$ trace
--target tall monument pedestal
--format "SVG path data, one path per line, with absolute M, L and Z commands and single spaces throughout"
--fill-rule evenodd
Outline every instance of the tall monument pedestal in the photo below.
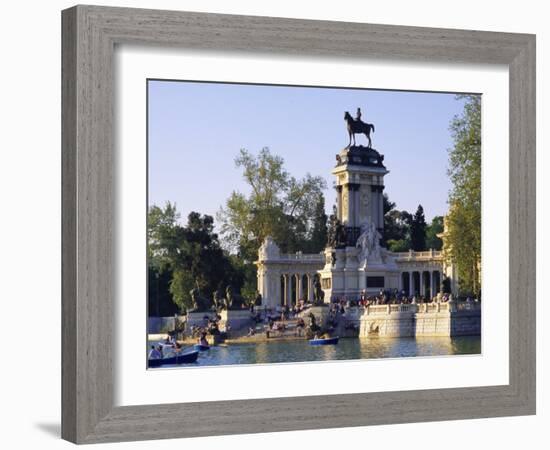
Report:
M 326 326 L 329 318 L 329 310 L 328 306 L 313 306 L 307 311 L 315 316 L 316 322 L 319 326 L 324 327 Z
M 240 309 L 238 310 L 225 310 L 221 311 L 220 316 L 221 314 L 220 327 L 223 329 L 231 331 L 239 331 L 245 329 L 247 330 L 252 324 L 252 318 L 250 310 L 246 309 Z
M 363 293 L 367 296 L 376 295 L 382 290 L 395 289 L 399 288 L 399 271 L 395 261 L 380 244 L 384 226 L 383 202 L 384 178 L 389 172 L 383 164 L 384 156 L 374 149 L 360 146 L 354 146 L 343 149 L 337 156 L 337 165 L 331 172 L 336 178 L 337 203 L 336 214 L 331 224 L 332 234 L 329 245 L 325 250 L 325 267 L 318 272 L 321 277 L 321 285 L 325 293 L 325 302 L 340 300 L 357 300 Z
M 214 311 L 203 311 L 201 312 L 197 311 L 195 312 L 188 312 L 186 322 L 186 331 L 189 332 L 191 331 L 192 327 L 204 327 L 208 325 L 208 320 L 215 318 L 216 312 Z

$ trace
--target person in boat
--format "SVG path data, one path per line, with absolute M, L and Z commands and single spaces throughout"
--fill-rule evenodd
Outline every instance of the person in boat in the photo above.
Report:
M 156 349 L 154 345 L 152 345 L 148 357 L 148 359 L 160 359 L 162 358 L 162 354 Z
M 175 342 L 173 349 L 173 350 L 175 354 L 179 354 L 182 350 L 182 345 L 177 342 Z
M 198 344 L 202 346 L 209 346 L 209 344 L 206 338 L 206 333 L 202 333 L 198 341 Z

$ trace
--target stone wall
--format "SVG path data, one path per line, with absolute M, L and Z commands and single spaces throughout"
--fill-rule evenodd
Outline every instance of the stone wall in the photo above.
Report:
M 247 309 L 242 309 L 240 310 L 223 310 L 220 315 L 221 315 L 221 319 L 219 323 L 221 329 L 223 330 L 236 332 L 246 330 L 253 324 L 251 312 Z
M 461 311 L 463 312 L 452 313 L 452 318 L 450 326 L 451 330 L 450 331 L 451 336 L 458 336 L 479 335 L 481 332 L 481 316 L 480 311 Z
M 362 308 L 352 308 L 345 313 L 341 327 L 342 331 L 351 326 L 357 327 L 359 331 L 359 336 L 403 337 L 428 336 L 454 336 L 477 335 L 481 334 L 481 309 L 480 304 L 459 305 L 444 303 L 430 303 L 432 304 L 406 305 L 379 305 Z
M 169 331 L 173 331 L 175 326 L 175 316 L 161 317 L 156 317 L 152 316 L 148 317 L 147 326 L 147 330 L 149 334 L 156 334 L 165 333 Z

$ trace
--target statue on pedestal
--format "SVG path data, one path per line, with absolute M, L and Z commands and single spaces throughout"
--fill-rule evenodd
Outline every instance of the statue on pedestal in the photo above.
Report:
M 321 283 L 319 279 L 320 278 L 316 278 L 314 282 L 314 305 L 318 306 L 323 305 L 324 305 L 324 291 L 322 290 Z
M 225 299 L 219 289 L 213 292 L 213 301 L 214 307 L 218 312 L 222 310 L 227 309 L 227 306 L 225 302 Z
M 262 296 L 260 292 L 258 291 L 257 290 L 256 295 L 253 304 L 255 306 L 261 306 L 262 304 Z
M 360 267 L 364 267 L 369 259 L 373 262 L 381 262 L 381 249 L 380 242 L 381 236 L 373 222 L 366 222 L 361 228 L 361 234 L 357 240 L 356 247 L 360 248 L 359 261 Z
M 226 302 L 226 306 L 228 310 L 238 310 L 243 309 L 243 307 L 246 303 L 245 299 L 241 296 L 233 292 L 233 288 L 229 285 L 226 289 L 226 296 L 225 298 Z
M 353 137 L 353 145 L 356 146 L 355 134 L 364 134 L 368 140 L 368 148 L 372 148 L 372 142 L 370 134 L 376 130 L 373 124 L 363 122 L 361 119 L 361 112 L 360 108 L 357 108 L 357 116 L 355 120 L 347 110 L 344 117 L 347 124 L 347 128 L 349 136 L 349 143 L 348 147 L 351 147 L 352 139 Z
M 329 217 L 328 232 L 328 246 L 334 248 L 345 248 L 347 240 L 346 231 L 344 226 L 336 216 L 337 215 L 333 214 Z
M 194 288 L 189 292 L 193 303 L 193 308 L 190 312 L 203 312 L 210 311 L 212 305 L 209 299 L 201 296 L 198 288 Z

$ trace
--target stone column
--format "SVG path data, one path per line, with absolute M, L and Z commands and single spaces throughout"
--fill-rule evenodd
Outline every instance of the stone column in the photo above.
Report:
M 370 208 L 371 214 L 371 221 L 373 221 L 378 228 L 378 194 L 377 190 L 376 185 L 371 185 L 371 210 Z
M 302 274 L 297 274 L 297 281 L 296 288 L 297 286 L 296 299 L 296 304 L 298 304 L 298 302 L 302 296 L 303 294 L 302 278 Z
M 359 201 L 361 189 L 361 185 L 357 184 L 359 185 L 356 185 L 354 195 L 353 193 L 355 200 L 355 222 L 352 226 L 359 227 L 361 226 L 360 216 L 360 212 L 359 210 L 360 208 Z
M 413 296 L 414 294 L 413 277 L 413 272 L 411 271 L 409 271 L 409 283 L 408 296 Z
M 436 293 L 435 292 L 435 280 L 434 273 L 431 269 L 430 272 L 430 293 L 431 297 L 434 297 Z
M 342 221 L 342 189 L 343 189 L 341 185 L 336 186 L 337 195 L 336 193 L 337 212 L 337 216 L 338 220 Z
M 281 298 L 281 274 L 278 272 L 272 274 L 276 281 L 275 286 L 275 296 L 273 300 L 270 299 L 270 301 L 269 306 L 274 308 L 280 304 Z
M 313 296 L 313 275 L 311 274 L 307 274 L 308 287 L 308 291 L 307 300 L 310 302 L 312 302 L 314 297 Z
M 424 292 L 423 287 L 424 289 L 423 276 L 423 270 L 420 270 L 419 273 L 419 294 L 420 296 L 424 296 Z
M 384 227 L 384 223 L 383 202 L 383 187 L 381 184 L 378 189 L 378 193 L 377 196 L 379 200 L 378 208 L 378 225 L 379 229 Z
M 287 277 L 288 277 L 287 288 L 285 305 L 289 306 L 290 307 L 292 303 L 292 275 L 288 274 Z
M 286 305 L 288 300 L 288 294 L 289 278 L 288 274 L 283 274 L 284 285 L 283 300 L 283 304 Z

